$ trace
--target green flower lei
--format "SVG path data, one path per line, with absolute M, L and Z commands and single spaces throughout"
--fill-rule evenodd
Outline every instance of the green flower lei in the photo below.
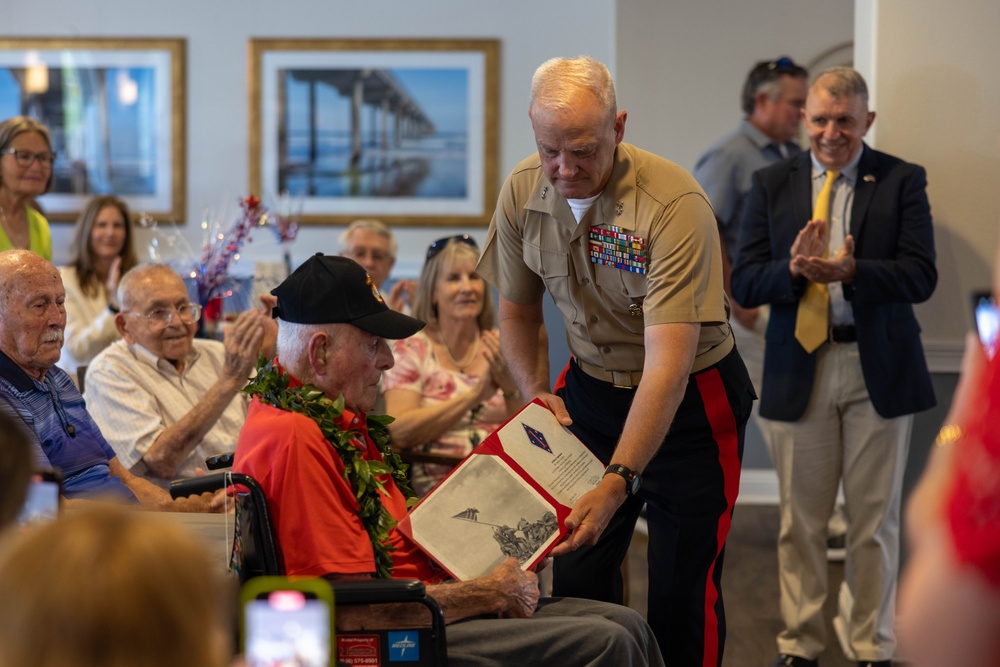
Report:
M 390 579 L 393 565 L 390 552 L 395 550 L 388 543 L 389 531 L 398 524 L 381 502 L 380 492 L 386 493 L 379 476 L 390 472 L 396 485 L 407 499 L 408 508 L 417 502 L 416 494 L 410 489 L 407 471 L 408 467 L 390 447 L 388 425 L 394 418 L 384 415 L 367 415 L 368 434 L 381 453 L 385 462 L 362 459 L 363 450 L 353 444 L 354 439 L 364 439 L 360 429 L 343 431 L 336 423 L 344 411 L 345 402 L 342 394 L 334 401 L 312 385 L 289 387 L 291 377 L 277 368 L 274 363 L 261 356 L 258 363 L 256 376 L 242 391 L 259 398 L 261 402 L 280 409 L 305 415 L 314 421 L 344 463 L 344 478 L 350 486 L 359 504 L 358 515 L 371 540 L 377 577 Z

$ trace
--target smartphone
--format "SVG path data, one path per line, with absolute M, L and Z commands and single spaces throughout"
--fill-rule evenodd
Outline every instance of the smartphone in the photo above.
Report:
M 979 337 L 988 355 L 992 357 L 996 350 L 1000 331 L 1000 316 L 992 295 L 988 292 L 978 291 L 973 293 L 972 297 L 973 317 Z
M 24 525 L 52 520 L 57 517 L 61 508 L 62 486 L 62 476 L 58 470 L 48 469 L 35 472 L 29 486 L 25 502 L 18 516 L 18 523 Z
M 247 667 L 270 667 L 274 665 L 295 665 L 299 667 L 331 667 L 334 663 L 334 606 L 333 593 L 329 583 L 322 579 L 290 579 L 283 577 L 258 577 L 246 582 L 241 591 L 241 630 L 243 649 Z

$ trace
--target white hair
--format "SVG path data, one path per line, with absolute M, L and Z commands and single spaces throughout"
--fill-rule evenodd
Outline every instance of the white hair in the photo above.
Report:
M 344 232 L 339 236 L 339 242 L 341 251 L 345 251 L 350 241 L 353 232 L 358 229 L 365 229 L 388 239 L 390 256 L 394 259 L 397 257 L 398 249 L 398 245 L 394 235 L 389 227 L 381 221 L 373 219 L 359 219 L 350 223 Z

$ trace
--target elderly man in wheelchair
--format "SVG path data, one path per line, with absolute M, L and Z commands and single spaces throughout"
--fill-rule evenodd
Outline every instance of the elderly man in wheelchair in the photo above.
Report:
M 522 571 L 512 557 L 478 580 L 452 581 L 394 526 L 408 511 L 406 478 L 388 444 L 388 432 L 382 420 L 365 414 L 375 403 L 381 373 L 392 366 L 394 360 L 385 340 L 410 336 L 423 327 L 423 322 L 390 310 L 364 269 L 350 259 L 319 254 L 310 258 L 271 293 L 278 298 L 273 314 L 278 320 L 277 359 L 261 366 L 247 390 L 254 397 L 236 449 L 233 471 L 257 479 L 267 501 L 283 571 L 290 576 L 322 576 L 334 582 L 389 577 L 421 580 L 442 609 L 447 623 L 447 656 L 450 665 L 664 665 L 658 646 L 643 618 L 626 607 L 576 599 L 540 599 L 536 573 Z M 387 624 L 415 624 L 412 604 L 337 608 L 337 628 L 359 628 Z

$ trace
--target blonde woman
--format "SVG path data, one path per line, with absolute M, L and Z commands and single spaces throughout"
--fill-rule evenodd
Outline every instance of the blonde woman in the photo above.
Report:
M 491 291 L 476 271 L 480 249 L 468 234 L 438 240 L 431 245 L 417 285 L 413 315 L 427 323 L 426 328 L 414 336 L 394 342 L 395 366 L 385 374 L 385 411 L 396 419 L 390 427 L 394 447 L 463 457 L 523 406 L 523 401 L 501 355 Z M 451 467 L 430 463 L 415 463 L 410 471 L 413 489 L 422 496 L 447 474 Z

